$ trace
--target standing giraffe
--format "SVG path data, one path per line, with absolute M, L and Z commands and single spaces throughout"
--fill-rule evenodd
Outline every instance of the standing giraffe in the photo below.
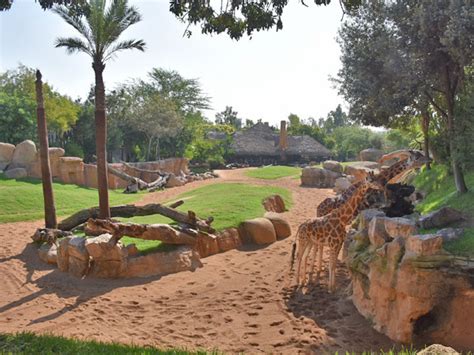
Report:
M 409 151 L 399 151 L 388 154 L 382 157 L 380 161 L 384 161 L 397 157 L 401 159 L 401 160 L 393 164 L 389 167 L 373 177 L 372 180 L 382 186 L 385 186 L 390 180 L 395 180 L 408 170 L 420 167 L 431 160 L 431 159 L 425 157 L 421 152 L 411 150 Z M 347 189 L 340 195 L 336 197 L 329 197 L 324 200 L 317 206 L 316 215 L 319 216 L 323 216 L 329 213 L 333 210 L 343 205 L 352 195 L 356 187 L 357 183 L 355 183 Z
M 313 268 L 315 256 L 319 250 L 318 270 L 317 271 L 319 277 L 322 265 L 322 249 L 327 245 L 330 249 L 329 272 L 329 292 L 335 291 L 335 282 L 336 260 L 346 236 L 346 226 L 354 217 L 368 190 L 371 189 L 381 190 L 381 186 L 377 185 L 366 180 L 362 180 L 355 189 L 352 195 L 343 205 L 324 216 L 308 220 L 299 226 L 293 246 L 291 261 L 291 267 L 293 267 L 295 256 L 295 252 L 298 261 L 297 274 L 297 285 L 305 285 L 306 277 L 306 271 L 307 257 L 313 249 L 313 254 L 311 262 Z M 300 282 L 300 276 L 303 265 L 302 282 Z

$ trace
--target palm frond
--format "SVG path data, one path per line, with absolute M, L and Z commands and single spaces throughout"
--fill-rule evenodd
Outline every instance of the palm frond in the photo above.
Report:
M 52 11 L 59 15 L 63 20 L 74 28 L 86 39 L 89 44 L 92 49 L 93 47 L 93 42 L 92 35 L 90 30 L 83 21 L 82 16 L 74 15 L 67 7 L 63 6 L 53 6 Z
M 113 58 L 114 55 L 118 52 L 123 50 L 132 49 L 137 49 L 141 51 L 144 51 L 146 46 L 145 42 L 142 40 L 125 40 L 114 45 L 109 49 L 104 57 L 104 61 L 106 61 L 109 59 Z
M 95 55 L 83 40 L 79 38 L 57 38 L 55 42 L 55 47 L 65 47 L 68 54 L 71 54 L 77 52 L 84 52 L 91 56 L 92 57 Z

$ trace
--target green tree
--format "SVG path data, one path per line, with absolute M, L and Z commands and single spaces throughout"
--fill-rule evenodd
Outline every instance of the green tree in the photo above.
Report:
M 33 69 L 20 65 L 17 69 L 4 72 L 0 74 L 0 125 L 2 128 L 0 131 L 0 141 L 9 142 L 16 144 L 26 139 L 32 139 L 37 141 L 36 120 L 35 73 Z M 79 110 L 79 106 L 75 103 L 67 96 L 62 95 L 56 91 L 48 84 L 44 82 L 43 89 L 44 103 L 48 126 L 50 130 L 60 136 L 70 129 L 77 119 Z
M 351 105 L 351 116 L 364 124 L 389 126 L 394 122 L 413 114 L 421 116 L 421 127 L 426 135 L 429 131 L 429 124 L 432 119 L 429 115 L 431 109 L 440 117 L 446 131 L 451 163 L 457 190 L 462 193 L 467 191 L 458 154 L 460 148 L 456 143 L 456 133 L 461 117 L 455 115 L 458 94 L 462 91 L 465 80 L 465 67 L 473 61 L 472 42 L 474 35 L 474 15 L 469 1 L 458 1 L 436 2 L 425 0 L 400 0 L 391 2 L 365 2 L 342 27 L 340 34 L 343 67 L 339 73 L 340 92 Z
M 145 43 L 141 40 L 119 40 L 119 38 L 126 29 L 140 21 L 141 17 L 135 7 L 129 6 L 127 0 L 113 0 L 107 8 L 105 0 L 89 0 L 88 5 L 88 11 L 78 14 L 75 9 L 64 6 L 56 6 L 53 10 L 79 33 L 81 37 L 57 38 L 55 47 L 65 47 L 68 53 L 83 52 L 91 57 L 95 78 L 95 110 L 96 132 L 97 163 L 100 218 L 110 218 L 110 213 L 108 192 L 107 155 L 106 151 L 107 131 L 105 94 L 105 87 L 103 79 L 103 72 L 107 61 L 114 57 L 119 51 L 134 49 L 144 51 Z
M 325 132 L 327 133 L 331 133 L 335 128 L 340 127 L 348 126 L 351 124 L 347 115 L 342 109 L 341 105 L 339 104 L 336 108 L 336 109 L 329 112 L 326 119 L 327 120 L 321 121 L 321 125 Z
M 225 110 L 216 114 L 216 118 L 215 121 L 217 124 L 228 125 L 232 126 L 236 129 L 241 129 L 242 125 L 242 119 L 238 118 L 238 112 L 233 110 L 232 106 L 226 106 Z

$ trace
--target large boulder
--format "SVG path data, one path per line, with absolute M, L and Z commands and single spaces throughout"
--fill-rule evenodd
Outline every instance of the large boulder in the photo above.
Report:
M 290 236 L 291 234 L 291 228 L 288 222 L 284 219 L 277 213 L 271 212 L 266 212 L 264 216 L 266 218 L 272 223 L 275 230 L 276 235 L 277 239 L 282 239 Z
M 12 158 L 10 166 L 9 164 L 9 169 L 19 168 L 23 168 L 27 169 L 31 163 L 32 164 L 36 159 L 37 157 L 37 151 L 36 146 L 34 142 L 30 140 L 26 140 L 16 145 Z
M 198 252 L 200 257 L 202 258 L 219 253 L 220 252 L 218 243 L 218 239 L 216 236 L 199 233 L 197 237 L 197 243 L 196 248 Z
M 68 250 L 69 242 L 73 237 L 65 237 L 59 241 L 59 245 L 57 251 L 57 264 L 60 271 L 67 272 L 69 268 L 69 254 Z
M 377 209 L 365 209 L 360 212 L 357 220 L 358 224 L 358 229 L 361 230 L 368 228 L 369 224 L 373 218 L 378 217 L 384 217 L 385 215 L 386 214 L 382 211 Z
M 85 246 L 86 238 L 80 237 L 74 237 L 69 240 L 67 247 L 68 259 L 68 269 L 69 273 L 73 275 L 78 277 L 82 277 L 88 272 L 89 268 L 89 254 Z
M 262 203 L 266 211 L 280 213 L 286 211 L 286 207 L 283 199 L 280 195 L 276 194 L 268 197 L 263 200 Z
M 330 188 L 334 187 L 335 180 L 342 175 L 334 172 L 323 168 L 315 167 L 307 167 L 302 170 L 301 181 L 302 186 L 314 187 L 323 188 Z
M 104 234 L 93 238 L 87 238 L 84 244 L 87 251 L 92 260 L 91 264 L 90 275 L 97 277 L 109 278 L 113 278 L 117 277 L 124 272 L 127 266 L 128 249 L 119 241 L 117 244 L 113 243 L 112 234 Z
M 381 247 L 386 243 L 391 241 L 392 239 L 386 231 L 385 226 L 385 221 L 386 217 L 374 217 L 369 224 L 368 233 L 370 244 L 377 248 Z
M 350 181 L 347 177 L 339 177 L 341 178 L 337 178 L 335 181 L 334 191 L 338 194 L 344 191 L 350 187 L 352 185 Z
M 44 243 L 46 244 L 41 245 L 39 249 L 38 250 L 38 254 L 41 260 L 46 263 L 56 265 L 57 263 L 57 255 L 58 251 L 57 250 L 57 246 L 54 244 L 50 244 Z
M 8 170 L 4 172 L 5 176 L 10 179 L 16 179 L 23 178 L 27 177 L 27 170 L 23 168 L 14 168 L 12 169 L 8 169 Z
M 384 153 L 381 150 L 373 148 L 363 149 L 359 154 L 359 157 L 361 161 L 369 161 L 376 162 L 382 157 Z
M 6 143 L 0 143 L 0 170 L 4 170 L 5 167 L 11 162 L 15 148 L 16 147 L 12 144 Z
M 254 219 L 248 220 L 241 223 L 239 227 L 239 231 L 242 239 L 244 243 L 254 243 L 260 245 L 270 244 L 276 241 L 276 233 L 272 223 L 268 219 L 264 218 L 256 218 Z
M 344 172 L 346 175 L 350 175 L 354 177 L 355 181 L 362 180 L 367 174 L 371 173 L 378 173 L 380 166 L 381 165 L 375 162 L 365 161 L 358 161 L 352 162 L 347 164 L 344 168 Z
M 437 254 L 441 251 L 442 247 L 443 240 L 441 236 L 434 234 L 428 234 L 424 235 L 413 235 L 408 237 L 405 244 L 406 252 L 409 256 L 417 255 L 415 256 L 429 256 Z
M 341 163 L 337 161 L 331 160 L 327 160 L 322 163 L 322 167 L 325 169 L 332 171 L 336 173 L 342 174 L 344 169 Z
M 450 347 L 444 346 L 440 344 L 433 344 L 417 352 L 416 355 L 459 355 L 461 354 L 454 349 Z
M 446 228 L 439 230 L 435 233 L 443 238 L 443 242 L 447 242 L 456 240 L 460 238 L 464 235 L 464 229 L 462 228 Z
M 430 213 L 428 215 L 422 216 L 419 220 L 419 224 L 421 228 L 427 229 L 444 227 L 452 223 L 462 220 L 463 216 L 461 212 L 455 209 L 448 207 L 444 207 L 440 209 Z
M 225 252 L 229 250 L 235 249 L 241 246 L 242 242 L 240 238 L 238 229 L 236 228 L 229 228 L 222 231 L 216 235 L 217 237 L 217 241 L 220 253 L 221 252 Z
M 158 276 L 185 271 L 193 271 L 197 268 L 202 266 L 198 252 L 188 246 L 179 246 L 176 250 L 164 252 L 151 253 L 143 256 L 131 257 L 128 259 L 127 268 L 122 272 L 121 277 L 141 277 Z
M 387 233 L 391 238 L 402 237 L 407 237 L 416 234 L 418 230 L 417 226 L 415 221 L 405 218 L 395 217 L 393 218 L 385 218 L 384 223 L 385 229 Z
M 166 184 L 166 187 L 169 188 L 173 187 L 182 186 L 186 183 L 186 180 L 171 173 Z
M 60 158 L 64 156 L 65 152 L 64 149 L 57 147 L 49 147 L 49 157 L 50 163 L 51 173 L 53 177 L 60 177 Z M 41 162 L 40 155 L 39 151 L 38 151 L 36 160 L 32 163 L 30 165 L 28 169 L 28 176 L 34 177 L 41 178 Z

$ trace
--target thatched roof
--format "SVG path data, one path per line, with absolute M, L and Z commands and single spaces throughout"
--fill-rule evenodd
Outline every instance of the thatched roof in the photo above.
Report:
M 231 146 L 236 156 L 252 156 L 275 157 L 279 157 L 281 153 L 278 145 L 279 141 L 279 134 L 274 132 L 268 125 L 261 122 L 244 131 L 236 132 L 233 136 L 233 140 Z M 285 153 L 290 156 L 312 159 L 326 158 L 330 156 L 330 151 L 310 136 L 294 136 L 288 135 L 288 148 Z

